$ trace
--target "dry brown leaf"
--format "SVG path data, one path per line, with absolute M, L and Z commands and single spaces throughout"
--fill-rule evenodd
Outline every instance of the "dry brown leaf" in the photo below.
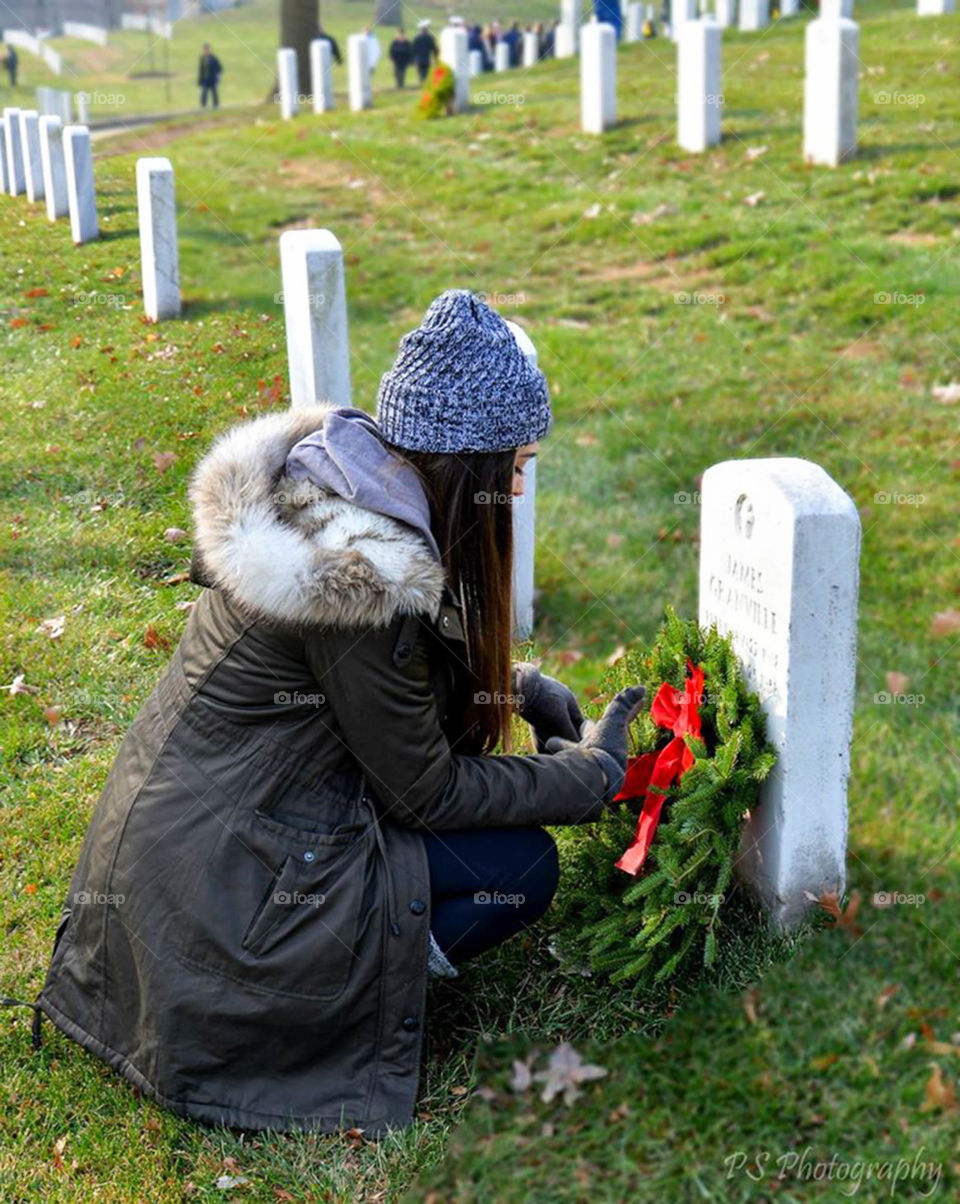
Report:
M 176 454 L 172 452 L 156 452 L 153 456 L 153 462 L 158 471 L 161 473 L 165 472 L 177 459 Z
M 931 1075 L 925 1086 L 925 1101 L 920 1110 L 927 1112 L 932 1110 L 955 1111 L 958 1107 L 953 1083 L 948 1080 L 944 1080 L 941 1067 L 936 1063 L 930 1063 L 932 1070 Z
M 884 1008 L 891 998 L 899 992 L 900 988 L 899 984 L 888 984 L 881 992 L 876 1001 L 878 1008 Z
M 188 534 L 184 529 L 177 527 L 169 527 L 164 532 L 164 539 L 168 542 L 175 543 L 187 538 Z
M 930 634 L 936 636 L 949 635 L 960 629 L 960 610 L 949 609 L 935 614 L 931 622 Z
M 580 1054 L 569 1043 L 563 1042 L 550 1055 L 547 1069 L 536 1073 L 533 1078 L 545 1084 L 540 1097 L 544 1103 L 549 1103 L 558 1095 L 562 1093 L 565 1104 L 569 1106 L 580 1095 L 579 1084 L 598 1079 L 605 1076 L 607 1072 L 605 1068 L 584 1063 Z
M 33 686 L 26 684 L 24 674 L 19 674 L 14 677 L 13 682 L 1 688 L 7 689 L 11 696 L 19 694 L 34 694 L 39 693 L 39 687 Z
M 56 617 L 44 620 L 38 626 L 38 632 L 45 634 L 52 640 L 58 639 L 63 635 L 65 624 L 65 615 L 61 615 Z
M 744 993 L 742 998 L 742 1002 L 745 1014 L 749 1023 L 752 1024 L 757 1024 L 757 1007 L 760 997 L 760 992 L 759 988 L 753 988 Z
M 900 694 L 905 693 L 910 681 L 909 677 L 901 673 L 894 671 L 890 671 L 886 673 L 885 678 L 888 691 L 892 694 Z
M 960 401 L 960 383 L 955 382 L 951 382 L 944 386 L 935 386 L 932 390 L 932 396 L 937 400 L 944 404 L 952 404 Z

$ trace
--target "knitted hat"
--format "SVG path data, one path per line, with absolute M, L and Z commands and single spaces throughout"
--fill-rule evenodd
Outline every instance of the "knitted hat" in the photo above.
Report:
M 420 326 L 402 337 L 393 367 L 383 375 L 378 393 L 376 419 L 385 440 L 401 448 L 431 452 L 504 451 L 537 441 L 550 430 L 552 421 L 546 377 L 526 357 L 508 324 L 477 295 L 460 289 L 445 291 L 431 303 Z

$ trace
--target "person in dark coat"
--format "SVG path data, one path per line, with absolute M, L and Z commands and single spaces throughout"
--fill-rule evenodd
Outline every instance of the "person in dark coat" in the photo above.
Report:
M 492 70 L 493 65 L 486 42 L 483 36 L 481 25 L 477 24 L 469 28 L 468 35 L 468 51 L 476 50 L 480 52 L 483 72 Z
M 426 19 L 420 21 L 418 25 L 418 33 L 412 42 L 412 58 L 417 70 L 420 82 L 425 81 L 431 62 L 439 59 L 439 51 L 437 43 L 429 29 L 430 21 Z
M 223 70 L 219 59 L 213 54 L 209 43 L 204 43 L 199 61 L 198 84 L 201 90 L 200 102 L 202 107 L 206 107 L 208 92 L 212 99 L 212 107 L 216 108 L 219 104 L 218 89 L 219 80 Z
M 509 64 L 512 68 L 520 66 L 521 62 L 522 35 L 518 21 L 513 21 L 509 29 L 502 35 L 501 40 L 507 43 L 509 50 Z
M 556 49 L 556 30 L 560 23 L 556 18 L 545 30 L 541 44 L 541 50 L 540 55 L 541 59 L 551 58 L 555 57 Z
M 325 40 L 330 44 L 331 56 L 333 60 L 336 64 L 342 64 L 342 56 L 338 44 L 333 35 L 324 31 L 322 25 L 318 25 L 317 32 L 315 36 L 315 40 Z
M 594 11 L 597 21 L 610 24 L 614 27 L 617 40 L 621 40 L 623 20 L 620 0 L 594 0 Z
M 3 64 L 8 73 L 11 88 L 16 88 L 17 84 L 18 57 L 14 45 L 4 45 L 7 52 L 3 60 Z
M 511 666 L 511 507 L 505 503 L 522 492 L 523 469 L 552 425 L 548 386 L 502 319 L 471 292 L 452 289 L 435 300 L 381 381 L 375 418 L 355 407 L 320 405 L 257 417 L 225 432 L 195 467 L 190 486 L 194 531 L 192 579 L 203 586 L 178 646 L 120 746 L 88 829 L 57 927 L 49 970 L 36 1006 L 35 1034 L 44 1017 L 163 1106 L 200 1121 L 246 1129 L 333 1131 L 358 1125 L 369 1138 L 412 1123 L 419 1082 L 428 975 L 455 977 L 459 964 L 536 922 L 557 886 L 557 849 L 542 825 L 594 822 L 612 802 L 624 779 L 628 725 L 643 704 L 642 686 L 620 692 L 598 721 L 583 721 L 573 693 L 529 662 Z M 509 751 L 512 712 L 529 721 L 541 752 L 523 756 Z
M 405 85 L 405 78 L 406 72 L 412 60 L 412 45 L 401 27 L 389 47 L 389 55 L 393 64 L 397 87 L 402 89 Z

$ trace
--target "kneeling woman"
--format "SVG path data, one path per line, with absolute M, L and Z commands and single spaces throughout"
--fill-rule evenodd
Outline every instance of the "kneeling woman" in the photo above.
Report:
M 570 691 L 530 666 L 510 665 L 511 493 L 520 492 L 523 464 L 552 425 L 545 379 L 524 357 L 506 323 L 469 292 L 451 291 L 436 299 L 380 384 L 376 421 L 355 408 L 326 406 L 261 417 L 223 434 L 196 469 L 190 489 L 195 528 L 194 579 L 207 587 L 192 610 L 182 640 L 122 743 L 87 834 L 55 940 L 51 967 L 37 1005 L 57 1026 L 161 1103 L 195 1119 L 237 1127 L 330 1130 L 356 1124 L 372 1135 L 411 1122 L 418 1084 L 428 971 L 452 975 L 457 964 L 504 940 L 544 913 L 557 884 L 556 846 L 539 825 L 595 821 L 623 782 L 627 725 L 643 701 L 641 687 L 622 692 L 598 722 L 585 724 Z M 536 734 L 538 755 L 491 755 L 498 744 L 509 749 L 510 693 Z

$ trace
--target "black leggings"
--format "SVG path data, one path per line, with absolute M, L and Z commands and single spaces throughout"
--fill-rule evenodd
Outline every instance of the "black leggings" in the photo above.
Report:
M 551 835 L 538 827 L 505 827 L 440 831 L 425 836 L 431 884 L 431 928 L 442 950 L 455 965 L 495 946 L 539 919 L 545 912 L 557 888 L 559 873 L 557 850 Z

